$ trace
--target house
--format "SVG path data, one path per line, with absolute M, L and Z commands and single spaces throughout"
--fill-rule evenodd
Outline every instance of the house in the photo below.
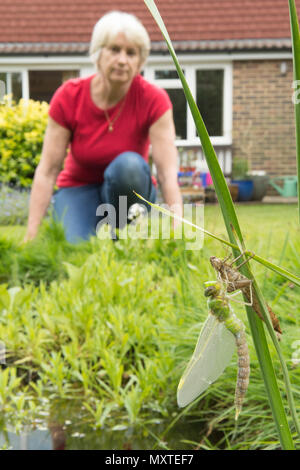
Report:
M 157 5 L 169 31 L 187 80 L 196 99 L 214 145 L 222 168 L 226 175 L 231 174 L 232 158 L 246 157 L 252 170 L 264 170 L 271 176 L 296 174 L 296 151 L 294 113 L 292 97 L 294 93 L 288 0 L 157 0 Z M 201 146 L 172 61 L 160 32 L 142 0 L 112 0 L 108 1 L 56 0 L 0 0 L 0 78 L 5 84 L 7 93 L 12 92 L 16 99 L 21 97 L 49 101 L 56 88 L 65 80 L 74 76 L 85 76 L 93 73 L 94 69 L 88 56 L 88 49 L 93 25 L 106 11 L 121 10 L 136 14 L 148 30 L 152 43 L 151 55 L 143 71 L 144 76 L 167 90 L 173 103 L 177 138 L 176 143 L 183 159 L 194 158 L 202 159 Z M 300 12 L 300 0 L 296 0 L 296 6 Z

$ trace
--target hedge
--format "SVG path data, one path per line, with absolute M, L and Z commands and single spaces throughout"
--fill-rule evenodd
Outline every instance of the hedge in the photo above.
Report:
M 0 106 L 0 183 L 9 184 L 9 186 L 20 188 L 26 188 L 30 187 L 33 179 L 35 169 L 40 160 L 44 135 L 47 123 L 48 115 L 48 103 L 21 99 L 18 104 L 10 100 L 10 96 L 6 96 Z

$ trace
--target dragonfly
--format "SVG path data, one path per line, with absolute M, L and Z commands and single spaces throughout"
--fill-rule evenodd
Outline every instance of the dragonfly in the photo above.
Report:
M 184 407 L 193 401 L 201 394 L 214 382 L 215 382 L 229 364 L 235 350 L 237 350 L 238 360 L 238 367 L 235 394 L 235 409 L 236 407 L 235 419 L 237 420 L 242 408 L 242 403 L 248 387 L 250 372 L 250 362 L 244 324 L 234 313 L 230 301 L 230 297 L 227 292 L 224 283 L 217 281 L 209 281 L 205 283 L 205 289 L 204 293 L 207 299 L 209 314 L 199 335 L 194 352 L 179 382 L 177 392 L 177 402 L 179 407 Z

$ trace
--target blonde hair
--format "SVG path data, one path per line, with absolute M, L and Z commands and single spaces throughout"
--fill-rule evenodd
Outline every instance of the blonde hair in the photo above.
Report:
M 112 11 L 102 16 L 95 25 L 92 34 L 89 51 L 90 58 L 96 66 L 102 49 L 102 48 L 106 46 L 110 41 L 120 33 L 124 33 L 128 40 L 134 43 L 140 49 L 141 65 L 145 63 L 149 55 L 151 44 L 149 36 L 145 28 L 136 16 L 124 12 L 116 11 Z

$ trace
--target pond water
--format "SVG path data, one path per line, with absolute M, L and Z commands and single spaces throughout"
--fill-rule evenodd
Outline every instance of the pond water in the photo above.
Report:
M 143 436 L 131 429 L 121 431 L 99 430 L 86 429 L 86 432 L 82 429 L 75 431 L 64 425 L 53 424 L 47 429 L 42 426 L 39 428 L 27 427 L 17 434 L 14 430 L 0 431 L 0 449 L 19 450 L 110 450 L 114 449 L 123 450 L 141 450 L 166 449 L 179 450 L 192 449 L 197 447 L 183 442 L 187 439 L 196 439 L 196 433 L 194 428 L 193 432 L 185 426 L 180 432 L 173 430 L 171 435 L 160 445 L 156 446 L 156 440 L 149 436 Z
M 58 413 L 54 413 L 51 416 L 46 412 L 29 425 L 18 426 L 19 431 L 8 423 L 0 425 L 0 449 L 23 450 L 150 450 L 157 449 L 178 450 L 195 449 L 206 430 L 195 420 L 191 423 L 183 416 L 164 437 L 164 432 L 173 418 L 148 426 L 130 427 L 117 423 L 113 428 L 94 428 L 92 422 L 87 422 L 87 417 L 81 413 L 77 413 L 73 410 L 72 414 L 67 406 L 64 410 L 60 409 Z
M 57 426 L 56 428 L 46 429 L 24 430 L 18 434 L 11 432 L 0 433 L 0 449 L 21 450 L 110 450 L 114 449 L 123 450 L 150 450 L 155 448 L 155 441 L 150 438 L 140 438 L 129 431 L 130 432 L 110 432 L 106 430 L 102 431 L 84 433 L 74 432 L 70 434 L 63 429 L 63 427 Z M 174 443 L 174 436 L 172 436 L 173 444 L 168 440 L 166 448 L 174 450 L 178 449 L 182 450 L 187 449 L 192 449 L 191 445 L 186 445 L 178 441 Z M 158 449 L 163 448 L 159 446 Z

